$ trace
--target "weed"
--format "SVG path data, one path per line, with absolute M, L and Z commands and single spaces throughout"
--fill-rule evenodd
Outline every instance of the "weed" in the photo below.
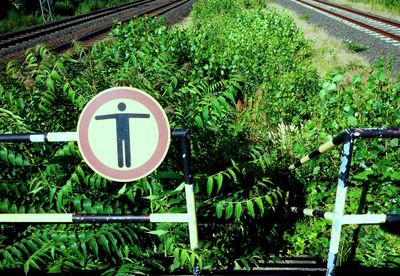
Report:
M 304 14 L 300 16 L 300 20 L 301 19 L 305 21 L 308 21 L 310 17 L 309 14 Z
M 141 225 L 130 224 L 78 225 L 1 225 L 0 269 L 65 273 L 87 270 L 105 274 L 153 274 L 189 271 L 196 259 L 203 270 L 210 271 L 223 267 L 248 269 L 272 254 L 278 255 L 284 241 L 288 251 L 326 257 L 329 230 L 327 222 L 289 221 L 283 208 L 286 189 L 296 189 L 296 199 L 308 206 L 324 210 L 332 207 L 339 151 L 332 151 L 332 158 L 319 159 L 291 176 L 296 185 L 287 185 L 287 168 L 294 156 L 300 156 L 335 134 L 349 127 L 371 127 L 396 126 L 400 124 L 399 82 L 392 82 L 380 63 L 370 70 L 362 70 L 345 84 L 341 75 L 327 73 L 321 81 L 311 63 L 313 44 L 306 40 L 289 14 L 261 8 L 261 1 L 241 0 L 200 0 L 194 4 L 192 22 L 186 30 L 169 29 L 163 21 L 144 18 L 117 25 L 108 39 L 95 44 L 89 51 L 78 44 L 66 55 L 54 55 L 41 45 L 28 51 L 24 63 L 14 61 L 1 68 L 0 89 L 0 132 L 5 133 L 23 133 L 31 131 L 75 131 L 79 114 L 89 100 L 100 91 L 115 86 L 133 86 L 150 93 L 167 111 L 171 128 L 190 128 L 191 136 L 193 177 L 195 184 L 197 215 L 209 223 L 199 226 L 201 244 L 194 253 L 188 246 L 187 225 L 166 223 Z M 172 143 L 169 154 L 156 172 L 141 180 L 123 184 L 114 183 L 97 175 L 83 162 L 75 143 L 23 144 L 6 143 L 0 146 L 1 176 L 1 190 L 0 213 L 39 213 L 136 214 L 185 212 L 186 207 L 182 193 L 181 162 L 178 143 Z M 349 212 L 357 208 L 358 191 L 366 181 L 370 184 L 372 193 L 366 210 L 385 212 L 398 203 L 400 166 L 397 141 L 387 141 L 380 145 L 376 140 L 356 144 L 358 155 L 353 158 L 352 183 L 355 189 L 350 197 Z M 378 233 L 367 230 L 365 239 L 356 256 L 369 265 L 385 265 L 399 248 L 399 237 L 388 237 L 378 229 Z M 386 241 L 395 248 L 386 248 Z M 342 252 L 349 252 L 347 244 Z M 375 243 L 378 251 L 372 253 Z
M 350 50 L 356 53 L 364 51 L 367 49 L 369 49 L 364 45 L 350 40 L 346 40 L 345 43 L 346 47 Z

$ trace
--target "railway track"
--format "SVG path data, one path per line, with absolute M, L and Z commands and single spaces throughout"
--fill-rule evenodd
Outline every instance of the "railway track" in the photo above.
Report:
M 47 44 L 53 50 L 60 51 L 70 47 L 76 41 L 84 41 L 106 33 L 114 26 L 116 21 L 125 22 L 130 20 L 130 19 L 146 15 L 153 16 L 159 16 L 190 1 L 191 0 L 141 0 L 135 2 L 121 5 L 111 8 L 101 10 L 84 15 L 72 17 L 64 20 L 36 26 L 20 31 L 0 35 L 0 57 L 7 58 L 17 58 L 22 56 L 27 49 L 33 47 L 38 44 Z
M 311 9 L 325 14 L 350 26 L 382 40 L 395 46 L 400 47 L 400 22 L 398 22 L 369 14 L 364 12 L 328 2 L 320 0 L 291 0 Z

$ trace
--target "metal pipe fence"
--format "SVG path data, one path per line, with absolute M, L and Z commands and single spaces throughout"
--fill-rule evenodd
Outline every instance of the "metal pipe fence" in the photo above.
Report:
M 86 214 L 61 213 L 57 214 L 0 214 L 0 223 L 93 223 L 157 223 L 161 222 L 182 223 L 188 223 L 189 232 L 190 248 L 195 251 L 198 247 L 198 239 L 197 220 L 195 206 L 195 201 L 191 167 L 191 161 L 190 138 L 188 129 L 178 129 L 172 131 L 172 137 L 179 138 L 182 155 L 186 202 L 187 213 L 159 213 L 140 215 L 106 215 L 98 214 L 94 215 Z M 54 132 L 52 133 L 37 133 L 15 134 L 0 134 L 0 143 L 21 143 L 30 142 L 34 143 L 43 142 L 62 142 L 77 141 L 78 137 L 78 132 Z M 200 275 L 200 269 L 197 262 L 193 269 L 193 275 Z
M 337 146 L 343 143 L 343 148 L 340 162 L 339 173 L 335 203 L 334 212 L 326 212 L 304 208 L 296 207 L 291 207 L 291 210 L 299 214 L 327 219 L 332 221 L 332 226 L 326 274 L 331 276 L 335 275 L 342 225 L 351 224 L 379 224 L 400 222 L 400 214 L 359 214 L 345 215 L 344 213 L 347 190 L 349 183 L 349 179 L 354 142 L 356 139 L 377 138 L 400 138 L 400 128 L 358 128 L 356 129 L 349 129 L 342 133 L 336 136 L 331 140 L 325 143 L 318 148 L 300 159 L 289 167 L 290 170 L 297 168 L 309 161 Z

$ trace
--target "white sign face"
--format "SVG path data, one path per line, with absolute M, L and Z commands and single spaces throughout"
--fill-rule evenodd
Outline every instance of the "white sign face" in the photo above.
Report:
M 106 90 L 97 95 L 85 106 L 78 123 L 78 144 L 84 159 L 92 169 L 104 177 L 116 181 L 126 182 L 139 179 L 153 172 L 162 162 L 168 150 L 170 139 L 170 130 L 167 117 L 163 109 L 154 98 L 140 90 L 127 87 L 118 87 Z

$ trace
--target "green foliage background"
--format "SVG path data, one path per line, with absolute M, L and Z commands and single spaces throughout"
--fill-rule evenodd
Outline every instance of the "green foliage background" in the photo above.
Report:
M 400 1 L 398 0 L 349 0 L 352 2 L 359 2 L 373 5 L 374 6 L 378 6 L 378 7 L 382 6 L 394 11 L 399 12 L 400 12 Z
M 11 32 L 24 28 L 43 23 L 42 15 L 40 9 L 39 0 L 2 0 L 2 5 L 0 8 L 0 33 Z M 115 6 L 129 2 L 135 2 L 135 0 L 104 0 L 100 1 L 92 0 L 76 0 L 74 5 L 73 0 L 58 0 L 53 2 L 53 16 L 56 20 L 60 20 L 69 16 L 84 14 L 101 9 Z
M 195 252 L 190 251 L 186 225 L 175 224 L 39 225 L 2 225 L 0 238 L 1 268 L 29 271 L 36 269 L 51 272 L 63 272 L 79 270 L 96 270 L 107 274 L 136 272 L 188 270 L 197 260 L 204 271 L 255 266 L 259 259 L 271 258 L 281 250 L 293 254 L 309 254 L 326 258 L 330 224 L 308 218 L 300 221 L 286 212 L 285 201 L 323 210 L 332 210 L 338 168 L 339 150 L 304 167 L 288 178 L 287 166 L 297 157 L 310 151 L 333 135 L 349 127 L 395 127 L 400 123 L 399 98 L 400 82 L 391 80 L 381 64 L 368 71 L 361 71 L 351 78 L 332 73 L 321 80 L 311 65 L 312 47 L 297 28 L 289 15 L 265 8 L 259 0 L 199 0 L 193 8 L 193 23 L 188 30 L 168 29 L 164 23 L 147 18 L 117 26 L 109 37 L 88 50 L 76 44 L 74 51 L 61 55 L 54 55 L 41 46 L 28 52 L 24 62 L 10 62 L 0 76 L 0 132 L 5 133 L 75 131 L 80 112 L 91 97 L 105 89 L 115 86 L 134 86 L 154 96 L 166 110 L 172 128 L 189 128 L 192 134 L 193 165 L 199 226 L 200 249 Z M 91 171 L 82 160 L 76 144 L 1 144 L 0 213 L 37 213 L 50 212 L 100 214 L 141 214 L 185 211 L 179 145 L 173 141 L 166 159 L 157 172 L 139 181 L 119 184 L 103 179 Z M 364 211 L 386 213 L 399 207 L 399 173 L 398 140 L 357 142 L 348 212 L 355 212 L 359 205 L 362 188 L 367 186 L 371 192 Z M 363 227 L 355 258 L 367 265 L 382 266 L 399 264 L 399 237 L 376 227 Z M 342 255 L 344 260 L 350 255 L 351 243 L 345 243 Z M 349 227 L 343 238 L 348 240 L 354 229 Z

